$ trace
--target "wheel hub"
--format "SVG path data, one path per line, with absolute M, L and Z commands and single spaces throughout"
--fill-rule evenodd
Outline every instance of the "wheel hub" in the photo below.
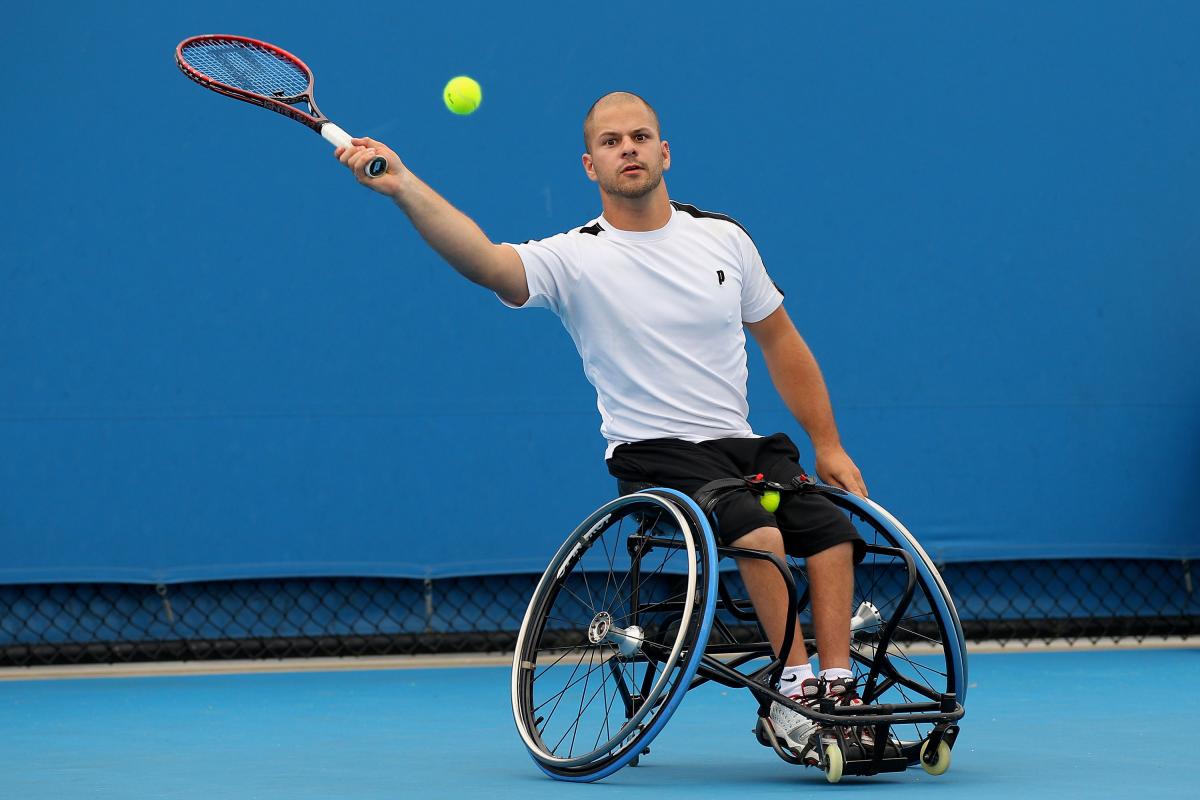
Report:
M 600 612 L 594 617 L 589 626 L 588 631 L 588 639 L 593 644 L 599 644 L 605 640 L 613 626 L 613 617 L 607 612 Z
M 615 645 L 622 656 L 631 657 L 640 650 L 644 639 L 644 632 L 641 627 L 634 625 L 624 629 L 615 626 L 613 616 L 607 612 L 598 612 L 590 623 L 588 629 L 588 639 L 591 644 L 596 645 L 607 642 Z

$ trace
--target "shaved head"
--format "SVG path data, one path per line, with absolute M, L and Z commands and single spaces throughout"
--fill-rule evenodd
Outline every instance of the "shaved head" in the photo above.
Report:
M 586 152 L 591 153 L 592 124 L 597 112 L 616 105 L 636 103 L 641 105 L 648 110 L 653 119 L 656 132 L 661 139 L 661 128 L 656 111 L 645 99 L 634 93 L 622 91 L 613 91 L 596 100 L 589 109 L 584 121 L 583 130 Z

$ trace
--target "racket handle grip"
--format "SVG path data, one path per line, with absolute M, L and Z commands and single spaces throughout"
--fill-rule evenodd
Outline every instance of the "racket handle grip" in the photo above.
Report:
M 320 135 L 336 147 L 348 147 L 352 146 L 350 135 L 334 123 L 325 123 L 321 128 Z M 387 162 L 385 158 L 378 156 L 370 161 L 365 170 L 368 177 L 375 178 L 386 173 L 387 169 Z

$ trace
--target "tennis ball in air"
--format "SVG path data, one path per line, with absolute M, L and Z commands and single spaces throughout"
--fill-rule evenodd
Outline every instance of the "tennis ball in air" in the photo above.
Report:
M 760 502 L 764 509 L 770 513 L 775 513 L 779 506 L 781 497 L 779 491 L 775 490 L 766 490 L 760 499 Z
M 446 85 L 443 91 L 443 97 L 446 107 L 452 112 L 459 115 L 467 115 L 472 113 L 480 106 L 482 99 L 482 91 L 479 83 L 468 76 L 459 76 L 451 79 Z

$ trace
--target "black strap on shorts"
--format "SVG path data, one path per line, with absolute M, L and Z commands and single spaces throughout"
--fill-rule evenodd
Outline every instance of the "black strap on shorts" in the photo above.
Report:
M 740 478 L 725 478 L 712 481 L 704 485 L 698 490 L 693 498 L 706 515 L 711 515 L 715 506 L 724 495 L 739 489 L 747 489 L 760 496 L 765 490 L 773 490 L 781 492 L 796 492 L 809 490 L 816 485 L 815 480 L 805 473 L 798 474 L 787 485 L 765 480 L 761 473 L 757 475 Z
M 700 488 L 695 494 L 693 499 L 705 514 L 711 516 L 716 505 L 722 497 L 732 491 L 747 488 L 748 484 L 747 480 L 742 478 L 723 478 L 711 481 Z

